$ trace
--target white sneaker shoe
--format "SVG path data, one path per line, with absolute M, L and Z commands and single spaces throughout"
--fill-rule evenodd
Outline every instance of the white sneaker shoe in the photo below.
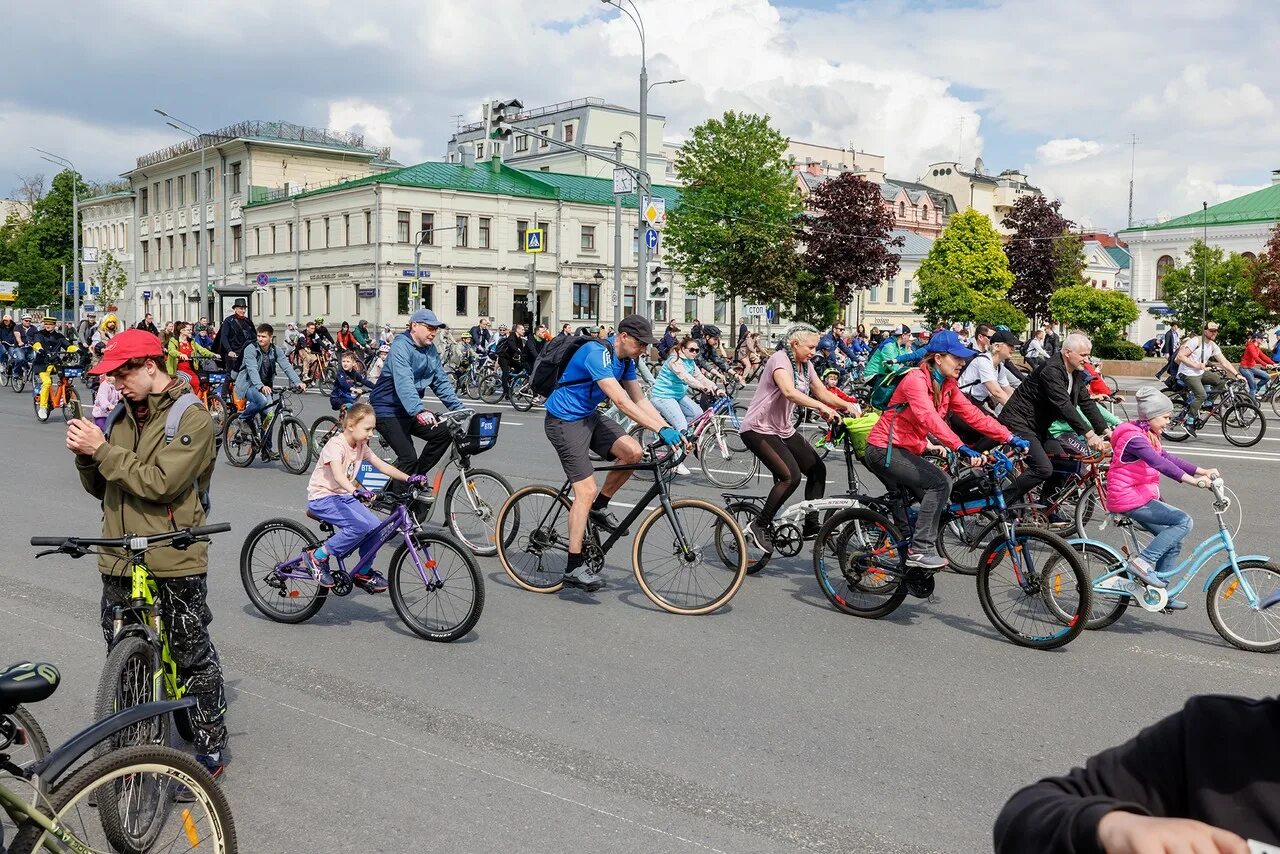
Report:
M 676 474 L 686 476 L 691 475 L 690 469 L 682 463 L 677 466 L 675 470 Z
M 37 416 L 38 420 L 43 421 L 47 421 L 49 414 L 49 408 L 41 406 L 37 410 Z

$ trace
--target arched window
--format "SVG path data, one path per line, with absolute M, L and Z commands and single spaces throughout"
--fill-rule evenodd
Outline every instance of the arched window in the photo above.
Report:
M 927 205 L 922 203 L 920 206 L 920 220 L 928 222 L 928 216 Z
M 1155 298 L 1159 300 L 1164 300 L 1163 283 L 1163 279 L 1174 267 L 1174 261 L 1172 257 L 1168 255 L 1163 255 L 1156 261 L 1156 267 Z
M 1256 261 L 1256 257 L 1254 253 L 1245 251 L 1247 252 L 1241 253 L 1243 257 L 1251 262 Z
M 905 218 L 905 202 L 899 202 L 899 210 L 898 212 L 899 218 Z

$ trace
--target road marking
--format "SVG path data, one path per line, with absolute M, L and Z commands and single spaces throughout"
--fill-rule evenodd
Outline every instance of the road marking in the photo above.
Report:
M 1181 664 L 1193 664 L 1273 678 L 1280 672 L 1276 669 L 1267 669 L 1250 666 L 1223 659 L 1211 659 L 1190 654 L 1163 650 L 1146 648 L 1136 645 L 1129 647 L 1128 651 L 1152 657 L 1169 659 Z

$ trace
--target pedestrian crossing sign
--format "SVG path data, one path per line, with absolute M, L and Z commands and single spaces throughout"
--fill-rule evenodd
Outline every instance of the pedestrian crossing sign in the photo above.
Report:
M 526 232 L 525 241 L 525 249 L 526 253 L 539 253 L 543 252 L 543 235 L 544 233 L 542 229 L 531 229 Z

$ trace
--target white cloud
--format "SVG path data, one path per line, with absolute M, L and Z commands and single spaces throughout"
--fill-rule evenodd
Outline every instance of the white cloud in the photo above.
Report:
M 1098 154 L 1102 149 L 1101 143 L 1091 140 L 1084 140 L 1077 138 L 1050 140 L 1036 149 L 1036 154 L 1039 161 L 1048 165 L 1058 165 L 1080 161 Z
M 1237 126 L 1241 123 L 1271 117 L 1275 107 L 1259 86 L 1248 81 L 1235 86 L 1213 86 L 1209 78 L 1209 71 L 1204 65 L 1192 65 L 1184 69 L 1181 75 L 1167 84 L 1159 95 L 1145 95 L 1136 102 L 1131 112 L 1133 118 L 1140 121 L 1173 120 L 1189 124 L 1193 128 L 1228 126 Z
M 391 146 L 393 157 L 405 163 L 418 162 L 426 158 L 423 141 L 415 137 L 402 137 L 393 130 L 393 116 L 388 109 L 357 99 L 348 99 L 330 103 L 326 125 L 330 129 L 364 134 L 367 145 Z

